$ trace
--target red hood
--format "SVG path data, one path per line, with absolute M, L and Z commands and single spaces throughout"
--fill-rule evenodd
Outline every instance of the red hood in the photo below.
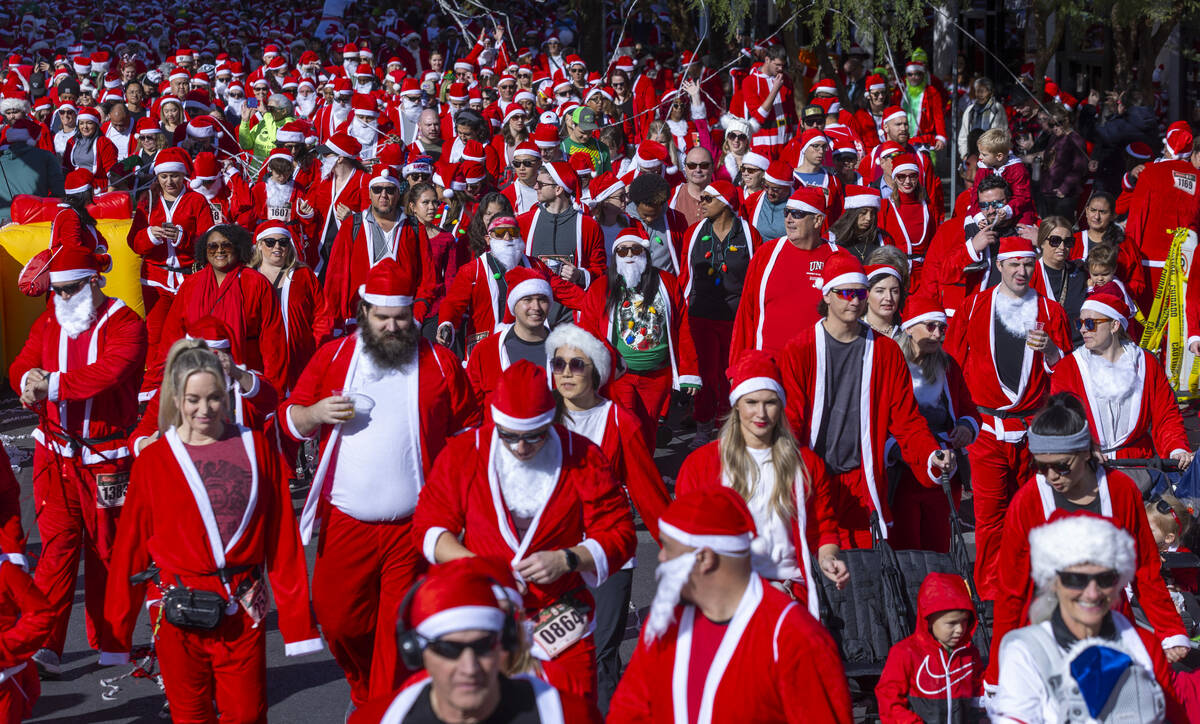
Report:
M 971 615 L 971 624 L 968 639 L 961 645 L 969 645 L 978 624 L 973 603 L 965 579 L 955 574 L 934 572 L 927 575 L 920 587 L 918 597 L 917 635 L 925 642 L 934 645 L 940 645 L 933 639 L 928 622 L 929 617 L 940 612 L 950 610 L 968 610 Z

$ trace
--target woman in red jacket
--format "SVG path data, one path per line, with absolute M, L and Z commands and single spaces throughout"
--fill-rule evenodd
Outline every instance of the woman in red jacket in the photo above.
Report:
M 756 522 L 757 534 L 750 549 L 753 570 L 807 606 L 814 617 L 819 616 L 811 551 L 815 548 L 821 573 L 841 588 L 849 579 L 848 569 L 840 557 L 837 527 L 824 462 L 810 450 L 799 446 L 784 415 L 785 394 L 778 367 L 767 352 L 747 349 L 729 370 L 731 412 L 722 425 L 717 439 L 692 452 L 681 467 L 675 490 L 678 496 L 696 489 L 725 485 L 737 491 L 746 501 Z
M 226 423 L 228 408 L 225 376 L 216 357 L 196 340 L 181 340 L 174 345 L 168 358 L 159 416 L 161 438 L 147 447 L 135 463 L 113 554 L 105 604 L 105 619 L 122 651 L 102 653 L 102 663 L 126 663 L 134 627 L 147 585 L 131 583 L 130 577 L 154 566 L 157 588 L 164 598 L 162 616 L 155 625 L 155 646 L 173 719 L 178 722 L 215 722 L 214 700 L 223 721 L 266 722 L 265 616 L 267 603 L 263 573 L 269 576 L 287 656 L 311 653 L 323 648 L 309 604 L 307 570 L 284 473 L 278 456 L 259 432 Z M 167 598 L 177 589 L 189 589 L 197 597 L 209 597 L 214 621 L 201 622 L 173 616 Z
M 1191 648 L 1179 615 L 1165 587 L 1158 550 L 1144 507 L 1140 491 L 1129 477 L 1117 471 L 1106 471 L 1095 459 L 1096 451 L 1083 405 L 1069 393 L 1053 395 L 1031 423 L 1027 436 L 1036 476 L 1018 489 L 1006 514 L 998 562 L 999 578 L 994 606 L 994 619 L 988 681 L 994 681 L 1003 635 L 1029 622 L 1028 608 L 1035 595 L 1030 577 L 1029 531 L 1049 521 L 1058 512 L 1070 513 L 1081 511 L 1104 517 L 1131 535 L 1136 546 L 1136 570 L 1132 579 L 1132 590 L 1171 663 L 1182 659 Z M 1120 607 L 1128 611 L 1127 601 Z

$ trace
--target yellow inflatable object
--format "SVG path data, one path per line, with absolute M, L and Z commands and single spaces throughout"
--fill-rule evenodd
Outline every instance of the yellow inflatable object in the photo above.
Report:
M 22 347 L 35 320 L 46 307 L 46 299 L 27 297 L 18 290 L 17 281 L 22 267 L 38 252 L 49 247 L 51 230 L 50 222 L 10 226 L 0 229 L 0 313 L 5 371 L 10 366 Z M 132 220 L 120 220 L 100 220 L 97 228 L 107 241 L 113 262 L 113 269 L 106 276 L 105 293 L 121 299 L 137 313 L 145 316 L 140 281 L 141 258 L 129 248 L 126 241 Z

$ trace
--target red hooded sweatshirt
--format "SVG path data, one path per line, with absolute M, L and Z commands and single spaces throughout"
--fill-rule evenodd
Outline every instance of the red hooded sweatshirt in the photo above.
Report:
M 977 626 L 973 604 L 965 580 L 958 575 L 935 572 L 925 577 L 918 594 L 918 630 L 892 647 L 876 690 L 880 718 L 883 724 L 964 723 L 976 720 L 982 702 L 984 669 L 979 652 L 971 641 Z M 963 644 L 949 653 L 930 633 L 930 617 L 949 610 L 967 610 L 971 617 L 968 635 Z

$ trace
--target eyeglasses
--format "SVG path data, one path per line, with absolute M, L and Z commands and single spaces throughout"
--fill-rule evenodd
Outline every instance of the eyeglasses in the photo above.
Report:
M 868 294 L 868 290 L 855 288 L 853 289 L 838 289 L 832 290 L 832 293 L 847 301 L 856 300 L 865 300 Z
M 516 433 L 504 431 L 497 429 L 497 435 L 501 441 L 510 446 L 514 446 L 522 442 L 532 445 L 537 445 L 547 439 L 549 433 L 548 430 L 532 433 Z
M 206 248 L 209 253 L 223 251 L 231 251 L 235 249 L 234 243 L 227 241 L 223 242 L 209 242 Z
M 1064 462 L 1060 461 L 1052 462 L 1045 462 L 1034 460 L 1033 465 L 1034 469 L 1039 473 L 1045 475 L 1050 469 L 1061 476 L 1069 475 L 1074 466 L 1074 462 Z
M 711 168 L 711 162 L 686 162 L 685 165 L 687 169 L 692 170 L 702 169 L 703 170 L 707 170 Z
M 785 209 L 784 213 L 786 218 L 799 219 L 804 219 L 813 214 L 811 212 L 793 209 Z
M 1088 573 L 1065 571 L 1057 571 L 1058 579 L 1064 587 L 1074 590 L 1085 590 L 1093 580 L 1099 588 L 1105 589 L 1115 587 L 1119 580 L 1119 573 L 1114 570 L 1107 570 L 1097 573 Z
M 499 228 L 489 233 L 492 237 L 501 240 L 511 240 L 517 238 L 518 233 L 516 230 L 509 228 Z
M 67 298 L 71 297 L 78 293 L 91 279 L 85 279 L 74 283 L 61 286 L 52 286 L 51 291 L 60 297 Z
M 1007 203 L 1007 201 L 1001 200 L 996 200 L 994 201 L 980 201 L 979 205 L 981 209 L 999 209 L 1004 207 Z
M 466 642 L 457 642 L 440 639 L 429 641 L 426 648 L 440 657 L 450 660 L 458 660 L 464 652 L 469 649 L 479 658 L 493 651 L 499 642 L 499 636 L 495 633 L 490 633 L 478 639 Z
M 575 357 L 568 360 L 556 356 L 551 361 L 551 368 L 554 374 L 560 374 L 569 369 L 572 375 L 581 375 L 591 366 L 591 362 L 583 358 Z
M 1099 326 L 1114 320 L 1090 318 L 1080 318 L 1076 323 L 1078 328 L 1082 331 L 1086 330 L 1090 332 L 1095 331 Z
M 284 237 L 269 237 L 258 240 L 267 248 L 272 249 L 277 245 L 286 247 L 287 244 L 290 243 L 288 239 Z
M 618 257 L 624 258 L 631 256 L 640 256 L 644 254 L 645 250 L 641 245 L 626 244 L 614 250 L 614 254 Z
M 1060 246 L 1064 246 L 1068 249 L 1072 248 L 1074 244 L 1074 239 L 1071 237 L 1065 237 L 1054 235 L 1047 237 L 1046 242 L 1053 248 L 1057 248 Z
M 534 168 L 541 165 L 540 161 L 534 160 L 514 160 L 511 164 L 514 169 L 521 168 Z

